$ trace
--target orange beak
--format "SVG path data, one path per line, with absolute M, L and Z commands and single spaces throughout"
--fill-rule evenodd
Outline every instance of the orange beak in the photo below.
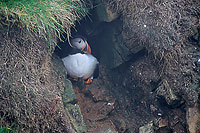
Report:
M 91 49 L 87 41 L 85 41 L 85 42 L 87 46 L 85 47 L 87 47 L 87 51 L 84 53 L 90 53 L 91 55 Z

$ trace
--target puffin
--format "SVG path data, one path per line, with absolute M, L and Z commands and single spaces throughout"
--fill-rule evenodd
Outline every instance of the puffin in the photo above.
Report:
M 98 72 L 98 66 L 99 62 L 98 61 L 91 53 L 91 49 L 85 37 L 79 35 L 69 40 L 69 44 L 71 47 L 71 52 L 66 57 L 62 58 L 62 60 L 66 69 L 67 73 L 67 75 L 71 78 L 69 79 L 76 80 L 81 79 L 85 80 L 85 84 L 89 84 L 92 82 L 93 76 L 95 72 Z

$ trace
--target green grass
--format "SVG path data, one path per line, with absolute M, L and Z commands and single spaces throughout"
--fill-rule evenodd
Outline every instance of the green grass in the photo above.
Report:
M 5 126 L 1 126 L 0 129 L 0 133 L 12 133 L 13 132 L 14 133 L 14 131 L 12 131 L 12 129 L 8 127 Z
M 0 133 L 13 133 L 17 132 L 17 131 L 13 129 L 14 122 L 11 126 L 7 126 L 3 125 L 3 124 L 2 121 L 3 123 L 3 118 L 0 118 Z
M 69 33 L 70 32 L 69 27 L 73 26 L 75 20 L 81 20 L 79 19 L 87 14 L 87 9 L 81 4 L 80 0 L 0 0 L 0 22 L 1 26 L 8 26 L 8 30 L 13 24 L 15 24 L 22 29 L 26 29 L 28 33 L 32 34 L 36 34 L 45 38 L 46 39 L 52 39 L 51 33 L 49 32 L 53 30 L 54 33 L 60 40 L 61 38 L 62 33 Z

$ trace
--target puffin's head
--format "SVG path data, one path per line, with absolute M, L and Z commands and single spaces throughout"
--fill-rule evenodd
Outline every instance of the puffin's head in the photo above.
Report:
M 90 53 L 91 55 L 91 49 L 88 43 L 84 37 L 80 36 L 77 36 L 71 39 L 70 40 L 71 46 L 74 48 L 79 49 L 85 53 Z

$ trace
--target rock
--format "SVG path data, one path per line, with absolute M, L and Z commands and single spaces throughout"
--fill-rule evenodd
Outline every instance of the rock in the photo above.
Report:
M 112 130 L 109 128 L 104 130 L 100 133 L 117 133 L 117 132 Z
M 65 84 L 63 84 L 64 89 L 62 88 L 60 89 L 64 91 L 61 93 L 62 99 L 62 101 L 64 105 L 65 111 L 68 115 L 70 119 L 71 124 L 74 130 L 79 133 L 83 133 L 87 131 L 87 129 L 83 121 L 83 119 L 79 106 L 75 103 L 77 103 L 77 98 L 72 86 L 72 84 L 70 80 L 66 79 L 66 74 L 64 70 L 65 70 L 63 63 L 60 61 L 58 57 L 54 56 L 53 57 L 52 61 L 53 59 L 55 70 L 57 67 L 57 73 L 65 78 Z M 60 80 L 62 79 L 57 79 Z
M 112 11 L 107 3 L 107 2 L 101 0 L 97 0 L 94 2 L 96 6 L 94 9 L 95 11 L 95 17 L 98 16 L 98 20 L 96 20 L 96 23 L 88 24 L 87 24 L 85 29 L 87 32 L 88 36 L 90 36 L 95 45 L 99 51 L 100 61 L 102 64 L 106 64 L 107 67 L 113 69 L 111 68 L 115 68 L 118 66 L 131 59 L 132 55 L 140 51 L 144 48 L 138 41 L 138 40 L 133 41 L 125 35 L 126 29 L 123 29 L 123 22 L 117 17 L 119 16 L 116 12 L 112 12 Z M 134 34 L 132 38 L 135 37 Z
M 52 57 L 51 62 L 52 60 L 53 66 L 54 71 L 55 70 L 57 74 L 61 76 L 66 78 L 67 74 L 67 72 L 63 63 L 60 58 L 60 57 L 55 54 L 53 54 Z M 56 79 L 59 80 L 61 79 Z
M 65 106 L 70 103 L 73 104 L 75 104 L 77 102 L 77 98 L 72 87 L 72 85 L 71 80 L 70 82 L 67 78 L 65 81 L 65 85 L 64 92 L 62 94 L 62 99 L 64 106 Z
M 168 105 L 173 106 L 177 106 L 181 104 L 180 99 L 180 98 L 176 96 L 172 89 L 169 87 L 167 88 L 164 84 L 164 83 L 156 89 L 156 92 L 158 96 L 164 97 Z
M 171 129 L 170 129 L 168 124 L 169 122 L 167 118 L 163 118 L 165 119 L 161 118 L 157 119 L 159 120 L 154 121 L 154 123 L 156 126 L 156 133 L 170 133 L 171 131 Z
M 82 133 L 87 132 L 87 129 L 83 121 L 83 118 L 79 107 L 77 103 L 77 98 L 72 86 L 72 84 L 70 80 L 66 79 L 66 75 L 65 68 L 63 64 L 58 57 L 54 55 L 52 59 L 55 65 L 55 70 L 57 67 L 57 74 L 58 72 L 60 76 L 61 74 L 65 79 L 65 84 L 63 84 L 64 89 L 62 88 L 60 89 L 64 91 L 61 94 L 62 97 L 62 101 L 64 105 L 65 111 L 68 115 L 72 126 L 75 131 L 79 133 Z M 58 80 L 60 80 L 59 78 Z
M 139 133 L 155 133 L 154 126 L 153 127 L 153 122 L 152 122 L 148 123 L 148 124 L 143 126 L 139 128 Z
M 87 109 L 88 120 L 89 119 L 92 121 L 101 121 L 107 119 L 112 111 L 114 110 L 114 106 L 113 105 L 109 105 L 105 102 L 98 102 L 94 104 L 93 104 L 89 107 Z
M 199 133 L 200 131 L 200 112 L 198 108 L 198 107 L 197 103 L 194 107 L 188 107 L 186 113 L 187 124 L 189 133 Z
M 112 103 L 107 103 L 106 105 L 102 107 L 99 111 L 99 113 L 105 116 L 108 116 L 114 109 L 114 104 Z
M 168 115 L 164 115 L 166 116 L 167 119 L 168 117 L 169 126 L 171 130 L 171 132 L 176 133 L 185 133 L 186 131 L 186 113 L 184 109 L 180 107 L 178 108 L 171 109 L 168 111 Z
M 170 133 L 171 131 L 169 127 L 168 126 L 168 119 L 166 118 L 164 119 L 160 118 L 158 119 L 157 119 L 153 121 L 152 121 L 146 125 L 143 126 L 139 128 L 139 133 Z
M 139 38 L 137 34 L 134 34 L 134 31 L 131 35 L 129 32 L 126 31 L 129 29 L 123 29 L 122 32 L 122 36 L 126 46 L 130 51 L 134 54 L 142 50 L 143 48 L 144 50 L 144 45 L 141 44 Z
M 109 91 L 108 93 L 107 87 L 106 87 L 101 84 L 106 84 L 100 81 L 96 81 L 94 80 L 92 84 L 89 86 L 87 86 L 84 93 L 90 97 L 92 99 L 93 99 L 94 102 L 101 102 L 101 101 L 105 102 L 109 102 L 114 103 L 114 102 L 111 97 L 111 96 L 108 95 Z M 101 68 L 101 72 L 103 71 Z
M 99 51 L 100 49 L 101 56 L 100 54 L 101 58 L 100 62 L 104 64 L 109 68 L 114 68 L 127 61 L 132 57 L 130 56 L 132 53 L 127 47 L 122 37 L 121 29 L 122 27 L 122 22 L 118 19 L 114 21 L 107 24 L 105 25 L 107 26 L 103 26 L 100 28 L 104 28 L 104 32 L 101 33 L 96 39 L 96 45 L 100 46 Z
M 189 39 L 192 41 L 198 43 L 196 44 L 200 46 L 200 28 L 198 28 L 198 30 L 197 28 L 194 34 L 195 35 L 192 35 Z
M 94 102 L 105 101 L 106 101 L 106 98 L 104 92 L 105 94 L 105 89 L 103 87 L 99 88 L 94 88 L 96 87 L 92 88 L 89 88 L 88 92 L 91 96 L 91 98 L 92 98 Z
M 91 94 L 87 94 L 88 90 L 84 90 L 91 87 L 92 85 L 93 87 L 93 83 L 89 85 L 86 85 L 86 89 L 85 87 L 81 92 L 78 87 L 76 87 L 75 85 L 74 90 L 77 96 L 78 100 L 77 104 L 79 104 L 79 106 L 81 109 L 81 113 L 82 113 L 84 117 L 84 121 L 87 126 L 88 133 L 100 133 L 106 129 L 115 129 L 113 122 L 109 119 L 110 114 L 114 107 L 112 103 L 110 103 L 103 101 L 94 102 L 93 97 L 92 99 Z M 97 88 L 99 87 L 97 86 L 96 86 Z
M 97 15 L 99 19 L 99 21 L 101 21 L 110 22 L 114 20 L 119 16 L 117 12 L 114 12 L 112 11 L 107 3 L 101 0 L 96 0 L 95 3 L 97 5 L 96 9 Z
M 113 121 L 113 123 L 118 131 L 123 132 L 125 132 L 127 124 L 123 119 L 121 119 Z
M 197 91 L 195 90 L 199 87 L 196 87 L 196 85 L 190 85 L 192 86 L 188 88 L 184 88 L 184 92 L 183 97 L 186 102 L 186 105 L 191 106 L 191 107 L 195 105 L 197 103 L 198 99 L 198 95 L 199 95 Z
M 134 133 L 132 129 L 126 129 L 125 133 Z
M 161 119 L 163 118 L 159 119 L 158 124 L 159 129 L 160 128 L 167 127 L 168 125 L 168 119 L 164 118 L 166 119 Z
M 87 129 L 85 123 L 83 121 L 83 117 L 81 113 L 81 111 L 78 105 L 76 103 L 75 105 L 71 104 L 67 104 L 65 108 L 67 112 L 68 113 L 73 126 L 77 133 L 86 133 L 87 131 Z

